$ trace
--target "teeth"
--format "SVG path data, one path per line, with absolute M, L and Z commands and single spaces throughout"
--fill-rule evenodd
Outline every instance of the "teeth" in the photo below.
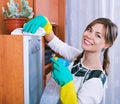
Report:
M 85 39 L 85 43 L 88 45 L 93 45 L 93 44 L 86 40 Z

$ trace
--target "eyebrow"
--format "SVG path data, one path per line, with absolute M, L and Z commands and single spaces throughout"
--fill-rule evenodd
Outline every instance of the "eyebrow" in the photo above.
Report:
M 101 34 L 102 37 L 104 37 L 102 35 L 103 34 L 97 31 L 95 31 L 96 33 Z M 91 27 L 88 28 L 92 28 L 90 29 L 95 30 Z

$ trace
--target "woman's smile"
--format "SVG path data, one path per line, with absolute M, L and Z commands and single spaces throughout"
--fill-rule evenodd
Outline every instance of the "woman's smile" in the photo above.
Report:
M 84 43 L 85 45 L 89 45 L 92 46 L 94 44 L 92 42 L 86 39 L 84 39 Z

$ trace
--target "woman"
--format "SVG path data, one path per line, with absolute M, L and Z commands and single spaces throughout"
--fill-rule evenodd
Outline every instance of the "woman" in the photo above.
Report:
M 99 104 L 101 101 L 103 97 L 105 87 L 106 79 L 107 74 L 108 76 L 108 71 L 110 64 L 108 53 L 109 48 L 112 46 L 116 38 L 117 38 L 118 32 L 117 26 L 110 20 L 106 18 L 99 18 L 95 20 L 88 25 L 83 33 L 81 46 L 83 50 L 82 54 L 79 50 L 67 45 L 67 44 L 63 42 L 57 37 L 56 37 L 52 31 L 52 27 L 47 18 L 43 16 L 38 16 L 28 22 L 24 27 L 24 31 L 27 32 L 35 33 L 36 31 L 39 27 L 43 27 L 44 28 L 46 32 L 45 39 L 48 43 L 49 47 L 53 50 L 58 53 L 66 59 L 68 59 L 71 63 L 68 68 L 58 61 L 60 60 L 52 59 L 54 69 L 52 72 L 52 76 L 55 80 L 60 86 L 60 98 L 62 103 L 65 104 Z M 101 60 L 101 55 L 103 55 L 103 60 Z

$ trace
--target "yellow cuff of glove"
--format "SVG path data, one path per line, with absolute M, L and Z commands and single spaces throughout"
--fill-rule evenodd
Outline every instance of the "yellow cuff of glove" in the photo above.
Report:
M 78 104 L 78 102 L 76 92 L 73 81 L 70 81 L 70 82 L 60 88 L 60 97 L 62 104 Z
M 50 34 L 52 31 L 52 25 L 49 23 L 47 23 L 44 27 L 44 28 L 46 32 L 46 34 Z
M 44 27 L 44 28 L 46 32 L 46 34 L 50 34 L 52 31 L 52 26 L 48 20 L 48 18 L 46 16 L 45 18 L 47 21 L 47 23 Z

